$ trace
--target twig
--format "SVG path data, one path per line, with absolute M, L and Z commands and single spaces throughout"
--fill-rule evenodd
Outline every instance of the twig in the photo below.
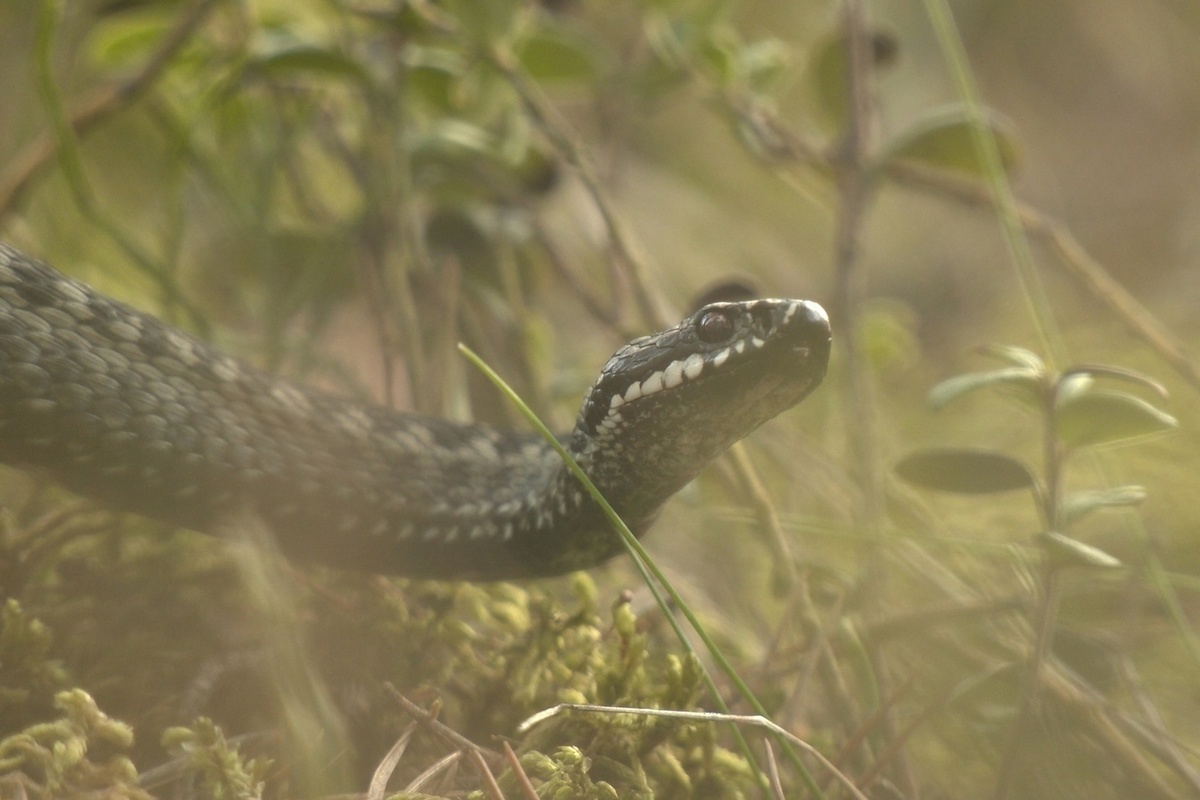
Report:
M 505 800 L 504 796 L 494 776 L 480 752 L 476 750 L 470 750 L 467 755 L 471 760 L 480 778 L 484 784 L 487 794 L 493 800 Z
M 438 760 L 405 786 L 404 791 L 411 793 L 419 792 L 423 787 L 427 783 L 456 764 L 462 758 L 464 751 L 456 750 Z
M 1200 389 L 1200 365 L 1193 359 L 1184 343 L 1164 326 L 1097 261 L 1064 225 L 1031 206 L 1017 204 L 1018 219 L 1030 237 L 1041 242 L 1057 256 L 1056 261 L 1066 272 L 1116 315 L 1132 333 L 1147 344 L 1193 387 Z M 904 163 L 892 163 L 886 170 L 888 176 L 900 184 L 974 206 L 992 209 L 996 207 L 995 200 L 986 188 L 974 182 Z
M 768 774 L 771 790 L 776 800 L 786 800 L 786 796 L 783 788 L 776 758 L 769 739 L 764 739 L 763 743 L 767 758 Z
M 640 252 L 608 196 L 586 151 L 576 140 L 568 125 L 550 103 L 546 102 L 537 86 L 514 65 L 510 56 L 496 49 L 487 54 L 490 62 L 501 72 L 516 92 L 531 120 L 575 169 L 603 220 L 609 235 L 617 261 L 623 267 L 643 322 L 659 328 L 663 321 L 645 279 L 646 259 Z
M 385 756 L 377 766 L 372 776 L 367 795 L 365 800 L 383 800 L 388 783 L 400 759 L 403 755 L 418 723 L 414 722 L 409 724 Z
M 460 750 L 478 752 L 485 755 L 494 762 L 498 761 L 502 758 L 500 754 L 478 745 L 439 721 L 436 717 L 436 713 L 425 710 L 415 704 L 402 694 L 389 682 L 384 682 L 384 688 L 401 706 L 406 712 L 440 738 Z
M 514 777 L 517 781 L 522 791 L 525 796 L 526 800 L 539 800 L 536 790 L 522 766 L 518 757 L 508 742 L 503 741 L 505 761 L 507 761 Z
M 96 90 L 68 114 L 68 123 L 76 136 L 81 136 L 91 131 L 97 124 L 134 103 L 151 85 L 220 0 L 198 0 L 163 39 L 139 71 L 125 80 Z M 59 137 L 50 132 L 39 137 L 12 160 L 6 175 L 0 179 L 0 219 L 8 215 L 36 173 L 56 157 L 62 144 Z

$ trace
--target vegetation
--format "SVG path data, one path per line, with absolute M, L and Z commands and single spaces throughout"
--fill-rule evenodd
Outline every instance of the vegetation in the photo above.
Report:
M 837 351 L 827 385 L 681 493 L 645 542 L 670 600 L 626 558 L 587 574 L 517 585 L 401 581 L 288 563 L 275 552 L 111 514 L 15 468 L 0 473 L 0 797 L 945 798 L 1176 798 L 1200 794 L 1200 642 L 1194 630 L 1200 575 L 1194 503 L 1200 371 L 1188 352 L 1196 338 L 1190 172 L 1200 95 L 1178 75 L 1194 73 L 1200 16 L 1173 4 L 957 3 L 927 0 L 921 8 L 863 3 L 309 0 L 0 0 L 0 238 L 254 362 L 334 391 L 448 417 L 524 426 L 522 416 L 455 347 L 465 342 L 554 428 L 566 428 L 603 358 L 628 337 L 676 320 L 707 287 L 819 299 L 832 313 Z M 672 718 L 580 706 L 697 712 Z

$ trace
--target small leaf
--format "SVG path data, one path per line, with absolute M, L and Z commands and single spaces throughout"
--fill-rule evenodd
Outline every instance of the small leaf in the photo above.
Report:
M 1001 345 L 983 345 L 976 349 L 978 353 L 1006 361 L 1016 366 L 1022 366 L 1042 374 L 1046 373 L 1045 363 L 1039 356 L 1027 349 L 1013 346 Z
M 1075 398 L 1091 391 L 1095 382 L 1091 374 L 1068 371 L 1060 375 L 1055 385 L 1055 401 L 1060 406 L 1071 401 Z
M 1072 448 L 1084 447 L 1165 432 L 1178 426 L 1175 418 L 1138 397 L 1125 393 L 1109 390 L 1093 390 L 1071 396 L 1059 404 L 1056 410 L 1058 431 L 1062 441 Z
M 1052 563 L 1057 566 L 1078 566 L 1108 568 L 1118 567 L 1122 565 L 1120 560 L 1100 549 L 1053 531 L 1042 533 L 1040 538 Z
M 832 131 L 839 132 L 844 129 L 847 116 L 847 64 L 845 36 L 839 31 L 824 36 L 815 42 L 810 52 L 806 72 L 806 79 L 810 86 L 818 117 Z
M 927 488 L 963 494 L 985 494 L 1029 488 L 1036 489 L 1038 485 L 1035 477 L 1023 462 L 999 452 L 979 449 L 964 449 L 939 448 L 915 452 L 905 457 L 895 467 L 897 474 L 908 482 Z
M 453 119 L 444 119 L 430 127 L 429 132 L 415 140 L 414 151 L 419 155 L 427 151 L 438 153 L 460 153 L 464 152 L 487 155 L 491 153 L 494 140 L 491 134 L 483 128 L 464 121 Z
M 876 299 L 865 304 L 860 311 L 857 327 L 859 347 L 867 362 L 876 370 L 889 367 L 903 369 L 911 365 L 919 356 L 919 345 L 916 331 L 917 323 L 916 316 L 909 306 L 900 302 L 881 299 Z
M 738 52 L 738 61 L 742 80 L 755 92 L 763 93 L 773 90 L 785 73 L 789 65 L 790 52 L 782 42 L 776 39 L 766 39 L 746 44 Z
M 837 27 L 816 41 L 810 49 L 804 71 L 804 79 L 807 95 L 812 98 L 816 117 L 828 131 L 839 134 L 845 130 L 849 107 L 848 44 L 844 29 Z M 896 54 L 895 37 L 887 32 L 871 32 L 869 44 L 871 58 L 877 67 L 888 67 Z
M 1089 365 L 1085 364 L 1073 367 L 1063 372 L 1063 378 L 1076 374 L 1084 374 L 1094 377 L 1106 377 L 1131 382 L 1149 389 L 1153 391 L 1164 400 L 1168 398 L 1168 392 L 1165 386 L 1156 380 L 1140 372 L 1125 368 L 1106 365 Z
M 518 60 L 531 77 L 543 81 L 585 81 L 595 78 L 598 72 L 596 53 L 589 47 L 590 41 L 581 37 L 572 37 L 564 30 L 540 30 L 524 38 L 515 49 Z
M 904 162 L 959 173 L 975 178 L 984 178 L 983 168 L 978 159 L 970 115 L 960 105 L 936 109 L 891 143 L 882 156 L 883 163 Z M 990 111 L 985 123 L 995 138 L 1005 173 L 1012 174 L 1019 160 L 1019 150 L 1014 129 L 1009 121 Z
M 964 374 L 947 379 L 936 385 L 929 393 L 928 402 L 932 408 L 939 410 L 960 397 L 975 390 L 995 385 L 1013 386 L 1036 401 L 1041 395 L 1043 374 L 1027 367 L 1011 367 L 1003 369 L 984 372 Z
M 726 25 L 718 25 L 709 30 L 698 50 L 700 61 L 715 81 L 726 88 L 738 85 L 741 81 L 743 67 L 741 61 L 746 46 L 734 29 Z
M 340 78 L 350 78 L 364 86 L 370 84 L 370 78 L 366 70 L 356 61 L 330 49 L 304 44 L 293 44 L 273 49 L 250 62 L 247 67 L 247 72 L 270 75 L 276 77 L 286 77 L 302 73 L 317 74 Z
M 113 23 L 97 27 L 91 37 L 91 49 L 97 62 L 105 68 L 122 68 L 145 58 L 161 40 L 169 22 L 167 17 L 157 12 L 151 15 L 122 19 L 119 24 Z
M 1059 514 L 1066 524 L 1078 520 L 1097 510 L 1114 507 L 1127 507 L 1141 504 L 1146 499 L 1146 491 L 1142 486 L 1128 485 L 1104 489 L 1073 492 L 1064 497 Z

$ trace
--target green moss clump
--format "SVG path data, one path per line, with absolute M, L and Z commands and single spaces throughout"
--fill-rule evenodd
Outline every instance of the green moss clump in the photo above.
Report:
M 191 727 L 174 727 L 163 732 L 162 745 L 174 756 L 184 759 L 188 769 L 199 777 L 199 790 L 203 796 L 217 800 L 261 800 L 270 761 L 265 759 L 244 758 L 237 748 L 229 745 L 223 733 L 210 719 L 199 717 Z
M 35 724 L 0 741 L 0 773 L 5 775 L 1 782 L 19 784 L 28 797 L 45 799 L 78 796 L 91 792 L 102 792 L 104 797 L 113 799 L 148 800 L 150 796 L 137 785 L 137 771 L 132 762 L 122 753 L 133 745 L 133 731 L 128 725 L 112 719 L 99 710 L 92 698 L 80 688 L 58 693 L 54 705 L 64 714 L 60 720 Z

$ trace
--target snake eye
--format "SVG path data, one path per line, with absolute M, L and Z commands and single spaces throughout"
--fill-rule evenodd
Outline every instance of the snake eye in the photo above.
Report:
M 733 322 L 729 315 L 722 311 L 713 310 L 705 313 L 696 324 L 696 331 L 699 338 L 706 343 L 715 344 L 726 340 L 733 334 L 734 328 Z

